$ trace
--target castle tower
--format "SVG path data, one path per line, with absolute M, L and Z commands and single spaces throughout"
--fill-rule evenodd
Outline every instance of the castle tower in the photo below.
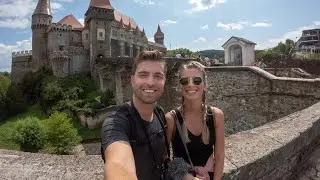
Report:
M 52 15 L 51 11 L 50 0 L 39 0 L 35 10 L 32 16 L 32 23 L 31 27 L 32 31 L 32 71 L 37 71 L 43 67 L 48 68 L 50 68 L 49 58 L 47 53 L 48 43 L 47 35 L 46 31 L 52 20 Z
M 90 59 L 91 73 L 93 73 L 95 62 L 99 58 L 111 57 L 111 28 L 112 30 L 111 23 L 115 20 L 114 13 L 114 9 L 108 0 L 91 0 L 89 7 L 85 15 L 85 22 L 88 26 L 89 32 L 88 36 L 89 38 Z
M 154 36 L 155 43 L 161 44 L 164 45 L 164 34 L 161 30 L 160 25 L 158 25 L 158 27 L 157 31 Z

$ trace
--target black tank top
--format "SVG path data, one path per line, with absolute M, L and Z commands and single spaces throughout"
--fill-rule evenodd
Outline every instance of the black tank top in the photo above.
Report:
M 190 141 L 190 142 L 187 143 L 187 147 L 190 155 L 191 160 L 194 166 L 205 166 L 209 157 L 212 155 L 213 151 L 213 146 L 215 143 L 215 130 L 213 118 L 214 118 L 214 114 L 210 106 L 207 106 L 206 125 L 208 126 L 210 135 L 209 144 L 207 145 L 202 142 L 201 135 L 197 136 L 193 135 L 188 129 L 188 133 Z M 176 132 L 172 140 L 173 151 L 175 157 L 179 157 L 183 158 L 186 162 L 189 162 L 181 139 L 177 131 Z M 176 111 L 177 117 L 182 127 L 184 122 L 181 114 L 179 110 L 178 109 L 174 110 Z M 209 173 L 210 177 L 211 179 L 212 177 L 213 173 Z

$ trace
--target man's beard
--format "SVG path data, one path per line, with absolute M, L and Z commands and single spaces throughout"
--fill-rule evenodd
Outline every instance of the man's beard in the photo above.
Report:
M 143 95 L 143 90 L 135 89 L 137 90 L 134 90 L 135 97 L 140 101 L 145 104 L 153 104 L 157 102 L 160 97 L 160 95 L 158 98 L 158 96 L 151 98 L 149 98 Z

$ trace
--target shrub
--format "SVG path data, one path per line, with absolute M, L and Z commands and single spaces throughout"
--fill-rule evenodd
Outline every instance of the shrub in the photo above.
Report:
M 54 112 L 47 120 L 46 125 L 47 123 L 47 130 L 48 142 L 54 153 L 61 154 L 69 154 L 78 143 L 80 143 L 81 139 L 78 135 L 76 128 L 73 127 L 71 120 L 72 119 L 68 117 L 66 113 L 56 112 Z
M 39 119 L 34 117 L 27 117 L 27 118 L 19 120 L 14 130 L 13 131 L 13 139 L 20 145 L 20 149 L 23 151 L 32 152 L 37 152 L 44 147 L 46 140 L 45 128 L 44 127 L 41 123 Z

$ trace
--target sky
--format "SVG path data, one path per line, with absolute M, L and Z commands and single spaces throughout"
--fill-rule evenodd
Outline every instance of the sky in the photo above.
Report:
M 288 38 L 297 41 L 301 35 L 303 29 L 316 28 L 320 28 L 320 13 L 318 13 L 318 7 L 320 7 L 320 1 L 316 0 L 110 0 L 113 7 L 119 11 L 133 18 L 140 28 L 144 28 L 149 41 L 153 41 L 153 36 L 159 23 L 165 35 L 165 45 L 168 49 L 183 48 L 187 48 L 195 51 L 209 49 L 222 49 L 222 45 L 232 36 L 238 36 L 247 39 L 256 43 L 256 49 L 264 49 L 276 46 L 280 41 L 284 41 Z M 30 50 L 32 45 L 31 16 L 34 10 L 38 0 L 0 0 L 0 71 L 11 71 L 11 53 L 15 51 Z M 72 14 L 83 23 L 84 15 L 89 6 L 90 0 L 51 0 L 51 6 L 53 14 L 53 21 L 57 22 L 65 16 Z

